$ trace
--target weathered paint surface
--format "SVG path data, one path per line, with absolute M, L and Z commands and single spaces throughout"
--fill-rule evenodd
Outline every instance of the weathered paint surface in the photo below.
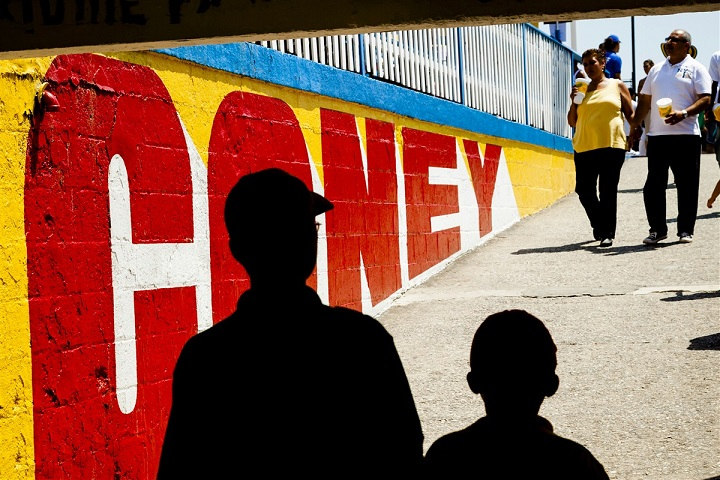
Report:
M 322 217 L 317 271 L 309 281 L 326 302 L 374 313 L 383 310 L 396 295 L 443 268 L 449 261 L 520 219 L 541 209 L 572 190 L 572 159 L 567 152 L 436 123 L 209 68 L 153 53 L 117 54 L 116 58 L 83 54 L 0 64 L 0 351 L 0 478 L 154 478 L 169 406 L 171 373 L 177 354 L 188 337 L 225 317 L 248 284 L 245 272 L 230 257 L 221 215 L 224 195 L 240 174 L 270 166 L 281 166 L 336 203 L 336 208 Z M 46 103 L 33 110 L 35 95 L 43 78 L 60 107 L 52 112 Z
M 36 88 L 49 63 L 49 59 L 35 59 L 31 61 L 0 62 L 0 478 L 11 480 L 33 478 L 34 467 L 31 357 L 29 335 L 28 300 L 23 200 L 26 143 Z

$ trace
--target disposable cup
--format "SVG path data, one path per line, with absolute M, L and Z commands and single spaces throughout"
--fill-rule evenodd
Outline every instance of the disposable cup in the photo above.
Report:
M 583 77 L 579 77 L 575 79 L 575 85 L 581 93 L 586 93 L 588 85 L 589 85 L 590 81 L 589 79 Z
M 663 118 L 669 115 L 673 108 L 672 103 L 672 99 L 667 97 L 657 100 L 656 104 L 658 108 L 659 115 Z
M 586 94 L 587 89 L 590 82 L 587 78 L 580 77 L 575 79 L 575 87 L 579 90 L 574 97 L 573 101 L 577 104 L 581 104 Z
M 720 122 L 720 103 L 715 103 L 715 105 L 713 107 L 713 111 L 716 121 Z

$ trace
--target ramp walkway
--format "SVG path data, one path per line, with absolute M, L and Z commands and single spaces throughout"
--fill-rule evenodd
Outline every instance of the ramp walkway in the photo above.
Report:
M 623 167 L 619 189 L 618 226 L 615 244 L 606 250 L 598 248 L 576 194 L 569 195 L 547 209 L 525 219 L 454 262 L 437 276 L 403 294 L 378 318 L 393 335 L 410 380 L 425 432 L 425 450 L 438 436 L 462 428 L 484 414 L 482 399 L 472 394 L 465 381 L 470 345 L 475 329 L 487 315 L 504 309 L 521 308 L 533 313 L 546 323 L 558 346 L 560 389 L 542 405 L 540 413 L 553 423 L 556 433 L 584 444 L 604 465 L 611 479 L 696 480 L 720 478 L 720 199 L 711 210 L 705 204 L 720 174 L 714 155 L 702 156 L 698 218 L 693 244 L 679 244 L 675 235 L 676 193 L 672 182 L 667 190 L 669 227 L 668 239 L 651 248 L 641 243 L 647 232 L 642 193 L 646 170 L 646 157 L 629 158 Z

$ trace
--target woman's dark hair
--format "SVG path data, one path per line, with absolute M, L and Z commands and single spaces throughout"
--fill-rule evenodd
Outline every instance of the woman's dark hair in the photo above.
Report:
M 654 61 L 651 59 L 647 59 L 643 61 L 643 64 L 648 63 L 651 67 L 654 66 Z
M 583 58 L 591 56 L 595 56 L 600 63 L 605 62 L 606 58 L 604 50 L 598 48 L 598 49 L 593 48 L 585 51 L 583 53 L 581 58 Z
M 613 51 L 616 45 L 617 45 L 621 42 L 616 42 L 614 41 L 609 37 L 605 39 L 603 44 L 602 45 L 605 50 L 609 51 Z

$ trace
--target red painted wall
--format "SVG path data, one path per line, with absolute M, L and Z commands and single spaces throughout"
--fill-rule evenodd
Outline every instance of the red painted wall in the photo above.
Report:
M 124 413 L 118 406 L 116 371 L 127 366 L 116 365 L 115 317 L 110 228 L 109 164 L 119 154 L 127 170 L 133 244 L 188 244 L 197 241 L 193 218 L 193 201 L 208 201 L 213 323 L 232 312 L 238 295 L 249 286 L 244 270 L 230 257 L 222 216 L 224 196 L 241 174 L 276 165 L 299 177 L 312 189 L 312 168 L 301 127 L 291 107 L 281 99 L 238 91 L 228 94 L 217 109 L 208 147 L 207 199 L 194 197 L 188 144 L 171 97 L 157 74 L 150 68 L 95 55 L 57 56 L 47 73 L 48 91 L 58 99 L 60 110 L 39 112 L 29 134 L 26 170 L 25 203 L 32 352 L 36 478 L 154 478 L 170 402 L 171 373 L 181 346 L 198 329 L 196 285 L 134 291 L 137 398 L 132 411 Z M 361 308 L 361 260 L 374 306 L 402 288 L 401 272 L 404 261 L 412 279 L 460 250 L 460 227 L 432 232 L 431 217 L 459 212 L 457 186 L 430 184 L 430 167 L 457 168 L 456 137 L 402 127 L 403 151 L 396 149 L 395 124 L 367 118 L 362 139 L 352 114 L 325 109 L 320 110 L 324 193 L 337 207 L 326 215 L 329 304 Z M 501 148 L 488 144 L 483 156 L 476 142 L 464 141 L 479 209 L 481 236 L 490 232 L 491 202 Z M 401 187 L 405 200 L 408 258 L 401 258 L 399 197 Z M 398 154 L 402 154 L 402 172 L 398 174 Z M 315 287 L 318 278 L 314 274 L 309 283 Z
M 32 351 L 36 478 L 153 478 L 169 406 L 170 375 L 181 346 L 196 330 L 194 299 L 184 288 L 141 292 L 136 293 L 138 405 L 130 415 L 119 411 L 114 386 L 113 293 L 109 225 L 108 166 L 113 155 L 122 155 L 128 172 L 132 215 L 133 243 L 187 242 L 193 240 L 189 156 L 182 129 L 167 90 L 152 70 L 95 55 L 59 56 L 45 75 L 62 109 L 44 113 L 37 119 L 29 136 L 26 176 L 25 203 Z
M 341 305 L 361 310 L 361 282 L 360 271 L 362 258 L 373 303 L 377 303 L 401 288 L 396 162 L 393 124 L 368 119 L 366 123 L 366 146 L 361 145 L 362 141 L 358 134 L 354 116 L 329 110 L 321 110 L 323 158 L 325 177 L 325 195 L 336 207 L 326 215 L 328 242 L 329 299 L 332 305 Z M 364 171 L 361 149 L 366 149 L 367 167 L 367 185 Z

